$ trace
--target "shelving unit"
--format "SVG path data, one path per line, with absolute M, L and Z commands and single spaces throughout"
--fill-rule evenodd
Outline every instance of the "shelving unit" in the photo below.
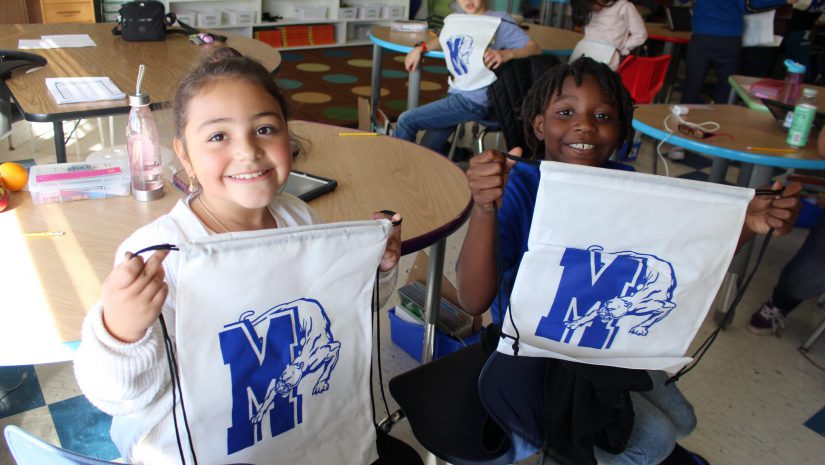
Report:
M 228 30 L 248 37 L 256 37 L 280 49 L 291 49 L 348 46 L 370 43 L 367 36 L 370 27 L 374 24 L 388 25 L 393 19 L 406 19 L 409 14 L 409 0 L 195 0 L 161 0 L 169 11 L 173 12 L 196 28 Z M 230 10 L 252 13 L 252 22 L 232 23 L 232 15 L 225 13 Z M 208 21 L 219 17 L 219 22 Z M 264 17 L 277 19 L 263 21 Z M 199 17 L 197 12 L 208 13 Z

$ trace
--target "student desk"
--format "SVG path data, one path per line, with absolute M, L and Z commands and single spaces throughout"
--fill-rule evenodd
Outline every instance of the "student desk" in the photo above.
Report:
M 102 282 L 111 270 L 116 249 L 125 238 L 139 227 L 168 212 L 184 194 L 167 185 L 165 197 L 154 202 L 139 202 L 129 197 L 35 205 L 27 192 L 13 194 L 8 210 L 0 214 L 1 261 L 0 272 L 3 294 L 0 313 L 0 365 L 44 363 L 71 359 L 80 334 L 81 323 L 88 309 L 98 301 Z M 291 125 L 295 133 L 307 141 L 308 152 L 298 155 L 293 168 L 338 180 L 337 190 L 309 202 L 312 208 L 325 222 L 368 219 L 374 211 L 389 209 L 403 213 L 402 253 L 408 254 L 433 244 L 436 254 L 430 253 L 431 272 L 437 264 L 437 274 L 430 274 L 430 289 L 440 286 L 444 239 L 465 221 L 470 211 L 471 199 L 464 174 L 447 159 L 417 145 L 389 137 L 338 137 L 338 132 L 347 129 L 307 122 L 295 122 Z M 65 231 L 63 237 L 23 237 L 24 232 Z
M 659 94 L 661 101 L 667 102 L 670 98 L 678 66 L 684 47 L 689 43 L 691 36 L 691 31 L 672 31 L 665 23 L 644 23 L 648 34 L 648 40 L 655 40 L 664 42 L 663 54 L 667 54 L 671 55 L 671 59 L 665 79 L 665 84 Z
M 737 97 L 740 99 L 751 109 L 764 112 L 769 112 L 768 108 L 762 103 L 760 99 L 750 95 L 751 86 L 755 83 L 766 78 L 753 77 L 738 75 L 732 75 L 727 79 L 732 88 L 727 102 L 732 104 L 736 102 Z M 810 88 L 817 90 L 817 109 L 825 109 L 825 87 L 817 86 L 806 84 L 802 84 L 801 89 Z
M 734 139 L 722 135 L 702 140 L 678 132 L 673 123 L 668 123 L 676 132 L 667 139 L 668 143 L 713 157 L 713 164 L 710 181 L 723 182 L 729 161 L 733 159 L 742 163 L 737 185 L 748 187 L 756 187 L 769 184 L 775 167 L 825 170 L 825 159 L 817 154 L 816 134 L 812 134 L 807 145 L 797 152 L 790 154 L 749 151 L 746 146 L 777 148 L 788 148 L 785 142 L 786 135 L 772 115 L 739 106 L 728 105 L 687 105 L 691 109 L 686 119 L 692 122 L 715 121 L 721 125 L 720 131 L 732 135 Z M 669 105 L 639 105 L 634 114 L 633 127 L 638 131 L 660 141 L 668 136 L 662 122 L 670 112 Z M 728 278 L 722 288 L 723 295 L 722 308 L 725 312 L 744 275 L 753 245 L 752 240 L 734 257 Z
M 17 49 L 19 39 L 37 39 L 44 35 L 67 34 L 88 34 L 97 45 L 93 47 L 27 50 L 47 58 L 48 64 L 44 67 L 28 72 L 18 71 L 6 82 L 16 103 L 27 121 L 53 123 L 57 162 L 66 162 L 63 127 L 62 122 L 85 118 L 127 113 L 129 108 L 127 99 L 86 103 L 57 105 L 45 86 L 45 77 L 58 77 L 108 76 L 125 94 L 134 93 L 139 64 L 146 64 L 146 73 L 143 83 L 143 91 L 148 92 L 154 108 L 167 104 L 172 98 L 179 81 L 212 47 L 193 45 L 185 34 L 168 34 L 165 41 L 139 42 L 128 42 L 111 33 L 114 23 L 95 24 L 33 24 L 5 25 L 0 28 L 0 49 Z M 256 40 L 220 31 L 229 38 L 226 44 L 259 61 L 269 70 L 273 71 L 280 65 L 280 56 L 277 50 Z
M 383 53 L 385 49 L 406 54 L 413 49 L 413 45 L 432 36 L 430 32 L 412 33 L 391 31 L 390 27 L 384 26 L 372 26 L 369 37 L 373 44 L 370 110 L 372 118 L 379 104 L 382 74 Z M 563 56 L 569 56 L 583 35 L 576 32 L 542 25 L 530 24 L 527 34 L 547 53 Z M 409 73 L 408 84 L 407 109 L 418 107 L 421 74 L 420 66 L 414 71 Z M 444 55 L 442 51 L 427 52 L 425 56 L 443 59 Z

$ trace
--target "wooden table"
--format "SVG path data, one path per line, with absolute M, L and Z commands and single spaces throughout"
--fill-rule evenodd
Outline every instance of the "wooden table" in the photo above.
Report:
M 95 24 L 21 24 L 0 26 L 0 49 L 17 49 L 19 39 L 38 39 L 43 35 L 66 34 L 88 34 L 97 45 L 93 47 L 28 50 L 48 59 L 47 66 L 30 72 L 18 71 L 6 83 L 26 120 L 53 123 L 57 162 L 66 162 L 62 122 L 84 118 L 125 113 L 129 112 L 128 99 L 99 102 L 57 105 L 45 86 L 45 77 L 109 76 L 120 90 L 128 94 L 134 92 L 138 66 L 146 64 L 146 73 L 143 83 L 144 90 L 149 93 L 154 109 L 170 101 L 180 80 L 213 46 L 194 46 L 185 34 L 168 34 L 166 40 L 154 42 L 128 42 L 111 33 L 114 24 Z M 259 61 L 268 69 L 273 71 L 280 65 L 280 56 L 277 50 L 261 42 L 222 31 L 229 38 L 226 44 Z
M 738 75 L 730 75 L 728 81 L 731 86 L 731 92 L 729 96 L 728 103 L 735 103 L 738 96 L 750 109 L 765 112 L 769 112 L 768 108 L 762 103 L 761 99 L 751 96 L 750 93 L 751 86 L 755 83 L 766 78 L 753 77 Z M 810 88 L 817 90 L 817 107 L 820 112 L 825 108 L 825 87 L 817 86 L 806 84 L 801 84 L 800 89 L 800 96 L 803 89 Z
M 99 300 L 101 283 L 111 270 L 116 249 L 125 238 L 139 227 L 168 212 L 183 195 L 178 189 L 168 187 L 163 199 L 151 202 L 138 202 L 129 197 L 89 200 L 57 204 L 33 205 L 27 192 L 13 194 L 9 210 L 0 213 L 1 256 L 0 282 L 4 291 L 0 315 L 0 365 L 42 363 L 71 359 L 83 319 L 88 309 Z M 462 171 L 445 158 L 414 144 L 389 137 L 338 137 L 341 128 L 313 123 L 294 122 L 291 127 L 295 133 L 308 141 L 308 152 L 298 155 L 293 169 L 337 179 L 338 189 L 310 202 L 311 207 L 326 222 L 369 219 L 374 211 L 389 209 L 403 213 L 402 253 L 408 254 L 429 246 L 437 251 L 430 256 L 431 270 L 437 267 L 437 274 L 431 274 L 428 289 L 439 288 L 441 272 L 445 238 L 465 222 L 470 210 L 470 193 Z M 23 237 L 22 232 L 63 231 L 67 234 L 61 237 Z
M 406 54 L 413 49 L 413 45 L 432 36 L 430 32 L 413 33 L 405 32 L 395 32 L 386 26 L 372 26 L 369 37 L 373 44 L 371 87 L 372 91 L 370 100 L 372 117 L 379 104 L 382 73 L 383 53 L 385 49 Z M 563 56 L 569 56 L 583 35 L 573 31 L 541 25 L 530 24 L 526 34 L 533 40 L 547 53 Z M 414 71 L 409 74 L 408 83 L 407 109 L 418 107 L 421 73 L 420 66 Z M 443 59 L 445 54 L 441 51 L 426 52 L 425 56 Z
M 756 187 L 768 185 L 771 180 L 774 167 L 825 170 L 825 159 L 817 154 L 817 135 L 812 133 L 807 145 L 795 153 L 787 154 L 746 150 L 747 146 L 775 148 L 788 148 L 785 141 L 787 135 L 772 115 L 740 106 L 728 105 L 687 105 L 691 110 L 686 119 L 692 122 L 714 121 L 720 124 L 720 131 L 733 135 L 733 139 L 723 135 L 701 140 L 676 132 L 671 135 L 664 129 L 663 120 L 670 112 L 670 105 L 639 105 L 634 114 L 633 128 L 659 141 L 667 137 L 668 143 L 713 157 L 710 182 L 724 182 L 729 161 L 734 160 L 741 162 L 738 185 L 745 187 Z M 753 241 L 749 241 L 734 258 L 728 275 L 722 287 L 721 311 L 725 312 L 740 286 L 753 248 Z M 675 123 L 670 122 L 670 127 L 675 130 Z

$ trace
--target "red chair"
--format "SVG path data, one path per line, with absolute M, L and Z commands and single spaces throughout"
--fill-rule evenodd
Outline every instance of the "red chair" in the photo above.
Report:
M 624 86 L 628 89 L 636 104 L 647 104 L 652 103 L 655 97 L 663 85 L 671 58 L 670 54 L 656 57 L 638 57 L 634 55 L 629 55 L 620 63 L 617 73 L 621 76 Z

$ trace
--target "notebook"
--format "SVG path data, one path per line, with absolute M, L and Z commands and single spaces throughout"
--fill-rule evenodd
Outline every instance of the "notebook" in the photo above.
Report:
M 674 31 L 691 31 L 691 23 L 692 11 L 690 8 L 682 7 L 673 8 L 667 7 L 665 11 L 668 28 Z

